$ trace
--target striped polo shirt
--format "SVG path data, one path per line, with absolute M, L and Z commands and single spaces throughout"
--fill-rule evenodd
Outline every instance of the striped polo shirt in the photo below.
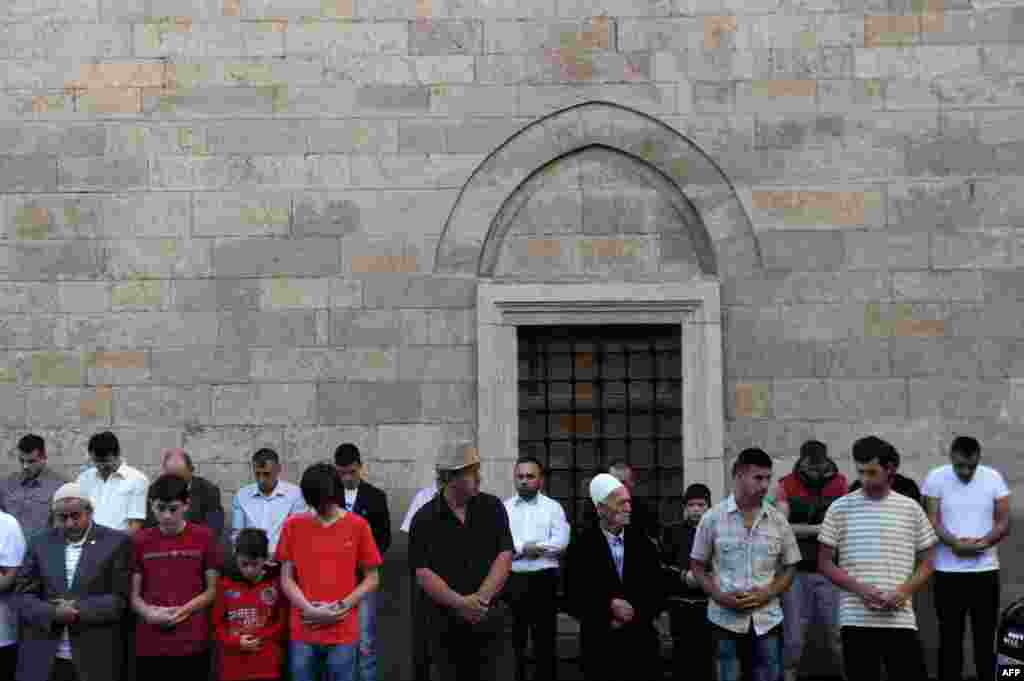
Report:
M 837 549 L 839 566 L 857 580 L 885 591 L 892 591 L 910 579 L 915 570 L 917 553 L 936 545 L 938 539 L 925 513 L 913 499 L 892 491 L 883 499 L 875 500 L 865 496 L 861 488 L 837 500 L 829 507 L 818 536 L 819 543 Z M 897 611 L 876 611 L 867 608 L 859 596 L 843 589 L 840 604 L 840 626 L 873 627 L 917 629 L 916 620 L 911 600 Z

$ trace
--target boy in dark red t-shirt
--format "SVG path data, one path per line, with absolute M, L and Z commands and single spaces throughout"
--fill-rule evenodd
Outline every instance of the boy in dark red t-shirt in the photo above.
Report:
M 291 603 L 289 662 L 293 681 L 314 681 L 320 677 L 336 681 L 349 681 L 355 677 L 359 637 L 358 605 L 364 594 L 378 588 L 378 568 L 382 561 L 367 521 L 342 509 L 344 491 L 334 465 L 322 463 L 309 467 L 303 474 L 300 486 L 306 504 L 316 512 L 291 516 L 284 525 L 275 556 L 282 565 L 282 588 Z M 362 569 L 363 579 L 357 583 L 356 568 Z
M 281 677 L 283 660 L 283 636 L 287 622 L 288 604 L 280 588 L 279 569 L 268 567 L 269 543 L 267 533 L 262 529 L 248 528 L 240 531 L 235 543 L 237 573 L 221 576 L 213 613 L 213 620 L 217 639 L 221 645 L 219 681 L 252 681 L 275 680 Z
M 206 527 L 184 521 L 189 499 L 188 483 L 178 476 L 167 474 L 157 479 L 150 488 L 151 507 L 158 522 L 158 526 L 137 531 L 133 538 L 132 608 L 139 616 L 136 633 L 137 675 L 140 679 L 169 678 L 187 680 L 207 678 L 210 672 L 209 627 L 209 608 L 213 604 L 221 562 L 221 553 L 213 532 Z

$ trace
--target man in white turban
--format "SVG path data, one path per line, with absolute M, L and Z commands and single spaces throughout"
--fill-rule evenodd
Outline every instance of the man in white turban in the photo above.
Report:
M 657 678 L 662 676 L 657 635 L 652 623 L 662 609 L 663 601 L 660 561 L 656 547 L 644 533 L 630 526 L 631 498 L 629 489 L 616 477 L 603 473 L 594 477 L 589 486 L 590 497 L 595 506 L 599 523 L 583 528 L 578 539 L 570 543 L 567 563 L 570 610 L 580 621 L 584 676 L 589 681 L 628 681 Z

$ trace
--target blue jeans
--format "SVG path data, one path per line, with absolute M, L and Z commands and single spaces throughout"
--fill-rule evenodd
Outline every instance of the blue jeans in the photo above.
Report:
M 289 649 L 289 663 L 292 681 L 354 681 L 357 664 L 357 645 L 327 645 L 311 644 L 299 641 L 291 641 Z
M 747 634 L 737 634 L 719 627 L 714 627 L 716 641 L 715 646 L 716 664 L 718 671 L 718 681 L 741 681 L 744 677 L 743 671 L 747 670 L 749 678 L 753 681 L 778 681 L 783 674 L 781 627 L 777 627 L 761 636 L 755 635 L 752 628 Z
M 369 592 L 363 597 L 358 606 L 358 613 L 360 633 L 360 640 L 358 654 L 358 671 L 357 678 L 361 681 L 377 681 L 376 621 L 377 617 L 377 600 L 378 592 Z

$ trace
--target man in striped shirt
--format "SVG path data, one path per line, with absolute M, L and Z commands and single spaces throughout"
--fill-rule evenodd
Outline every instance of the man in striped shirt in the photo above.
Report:
M 878 681 L 883 660 L 889 679 L 928 679 L 911 599 L 914 593 L 925 585 L 934 571 L 934 551 L 938 540 L 930 522 L 917 502 L 892 490 L 896 456 L 895 447 L 871 435 L 854 443 L 852 452 L 862 487 L 835 501 L 827 511 L 819 533 L 819 570 L 842 590 L 839 619 L 848 681 Z

